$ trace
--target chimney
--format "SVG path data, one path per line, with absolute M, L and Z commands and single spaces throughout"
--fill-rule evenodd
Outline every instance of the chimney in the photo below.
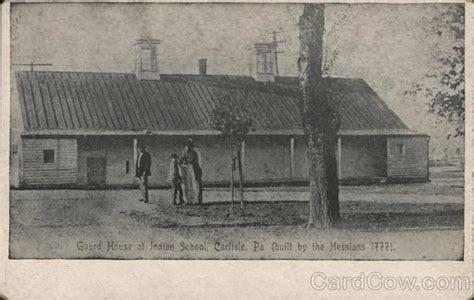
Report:
M 160 40 L 154 39 L 138 39 L 135 43 L 135 73 L 138 80 L 160 80 L 159 64 L 158 59 L 159 58 L 158 51 Z
M 255 43 L 250 49 L 249 62 L 249 73 L 256 81 L 265 82 L 275 82 L 275 57 L 277 45 L 276 43 Z
M 206 74 L 207 76 L 207 59 L 199 59 L 199 75 L 205 76 Z

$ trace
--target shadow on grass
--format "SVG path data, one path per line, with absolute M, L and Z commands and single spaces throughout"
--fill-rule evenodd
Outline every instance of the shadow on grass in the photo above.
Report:
M 303 228 L 307 221 L 308 215 L 308 206 L 306 202 L 296 201 L 262 202 L 246 203 L 244 207 L 244 215 L 240 215 L 239 204 L 235 204 L 233 213 L 228 202 L 210 203 L 200 205 L 156 207 L 153 211 L 132 212 L 128 215 L 139 223 L 148 225 L 152 227 L 169 228 L 215 228 L 238 227 L 283 227 L 290 226 Z M 449 204 L 372 203 L 352 201 L 341 203 L 341 220 L 335 225 L 334 229 L 350 230 L 377 231 L 462 229 L 464 221 L 464 208 L 462 204 Z

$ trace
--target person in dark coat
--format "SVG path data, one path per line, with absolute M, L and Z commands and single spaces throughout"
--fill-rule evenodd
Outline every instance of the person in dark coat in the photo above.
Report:
M 139 186 L 142 193 L 142 197 L 139 201 L 144 201 L 144 203 L 149 203 L 148 190 L 148 177 L 152 175 L 150 170 L 151 166 L 151 155 L 147 152 L 144 144 L 139 145 L 139 155 L 138 155 L 135 168 L 136 172 L 135 176 L 139 179 Z
M 200 165 L 199 164 L 199 159 L 198 154 L 194 148 L 194 143 L 192 139 L 189 139 L 185 144 L 185 148 L 184 153 L 182 157 L 179 162 L 181 164 L 190 164 L 192 165 L 195 176 L 196 182 L 197 180 L 199 190 L 198 195 L 198 203 L 202 205 L 202 170 Z

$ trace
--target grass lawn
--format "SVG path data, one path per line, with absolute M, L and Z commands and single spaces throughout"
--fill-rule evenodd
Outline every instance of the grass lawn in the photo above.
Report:
M 362 187 L 352 187 L 351 191 L 341 188 L 341 221 L 331 230 L 306 229 L 307 211 L 306 192 L 300 188 L 293 190 L 278 188 L 247 190 L 245 198 L 253 200 L 245 203 L 245 215 L 240 217 L 238 203 L 235 204 L 234 213 L 230 213 L 230 203 L 226 201 L 227 191 L 223 189 L 205 190 L 206 203 L 201 206 L 175 206 L 170 204 L 168 190 L 151 190 L 151 203 L 147 204 L 137 201 L 138 192 L 134 190 L 96 191 L 11 191 L 11 233 L 10 253 L 13 258 L 166 258 L 193 259 L 197 258 L 258 259 L 262 258 L 279 259 L 460 259 L 463 255 L 463 235 L 464 211 L 463 196 L 455 189 L 445 188 L 445 194 L 422 195 L 421 190 L 429 191 L 427 187 L 420 186 L 409 194 L 397 193 L 394 187 L 388 194 L 376 193 L 378 187 L 366 187 L 365 194 Z M 133 245 L 133 251 L 78 250 L 78 242 L 93 244 L 126 243 Z M 147 245 L 154 242 L 174 245 L 174 251 L 137 251 L 138 244 Z M 216 243 L 220 245 L 231 243 L 240 243 L 244 250 L 226 252 L 215 250 Z M 335 242 L 346 246 L 359 245 L 365 251 L 331 251 Z M 316 244 L 326 245 L 325 251 L 299 251 L 298 244 L 310 247 Z M 391 252 L 374 251 L 374 243 L 380 242 L 390 245 Z M 189 245 L 200 245 L 205 248 L 198 251 L 189 250 Z M 253 251 L 256 244 L 263 246 L 264 250 Z M 290 250 L 278 251 L 285 245 L 291 245 Z M 405 186 L 399 186 L 398 192 L 404 192 Z
M 307 220 L 308 210 L 308 202 L 294 201 L 281 201 L 277 202 L 251 202 L 244 204 L 244 216 L 241 216 L 238 202 L 235 206 L 232 214 L 229 203 L 212 203 L 199 206 L 154 206 L 146 210 L 130 210 L 120 211 L 120 214 L 140 224 L 159 227 L 194 227 L 199 226 L 204 227 L 211 226 L 215 227 L 234 226 L 304 226 Z M 463 228 L 463 205 L 450 203 L 444 204 L 435 203 L 431 204 L 389 203 L 375 203 L 348 201 L 341 203 L 341 221 L 335 225 L 335 229 L 382 231 L 451 228 Z

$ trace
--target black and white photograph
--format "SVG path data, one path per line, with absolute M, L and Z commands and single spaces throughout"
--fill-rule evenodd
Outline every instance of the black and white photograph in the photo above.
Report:
M 10 8 L 10 36 L 9 259 L 232 260 L 464 261 L 465 252 L 465 199 L 465 97 L 465 4 L 455 3 L 394 4 L 384 3 L 11 3 Z

